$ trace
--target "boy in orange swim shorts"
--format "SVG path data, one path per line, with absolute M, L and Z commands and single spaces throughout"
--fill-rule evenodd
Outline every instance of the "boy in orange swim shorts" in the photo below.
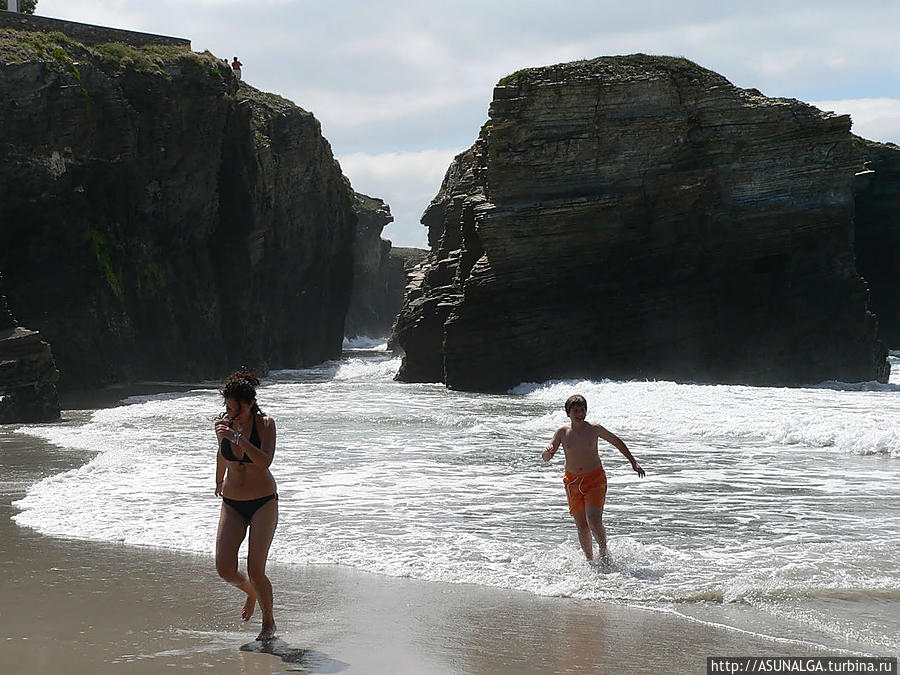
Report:
M 620 438 L 600 425 L 586 422 L 587 402 L 583 396 L 573 395 L 565 403 L 565 410 L 570 419 L 571 423 L 558 429 L 547 447 L 541 454 L 543 461 L 550 461 L 562 444 L 565 454 L 565 471 L 563 480 L 569 505 L 569 510 L 576 523 L 580 544 L 588 560 L 593 560 L 593 536 L 597 539 L 601 560 L 608 560 L 606 533 L 602 520 L 607 488 L 606 476 L 598 452 L 598 439 L 603 439 L 618 449 L 629 461 L 633 469 L 641 478 L 646 474 Z

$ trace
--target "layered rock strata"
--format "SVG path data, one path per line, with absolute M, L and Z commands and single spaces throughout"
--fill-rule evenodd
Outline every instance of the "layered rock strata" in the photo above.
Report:
M 900 349 L 900 146 L 861 140 L 867 158 L 866 171 L 858 173 L 855 193 L 856 209 L 855 239 L 858 271 L 867 281 L 871 289 L 871 306 L 879 319 L 879 335 L 891 349 Z
M 60 405 L 56 385 L 58 374 L 50 347 L 41 337 L 40 333 L 17 326 L 4 297 L 0 293 L 0 424 L 24 422 L 40 422 L 56 420 L 60 415 Z
M 52 344 L 65 387 L 124 380 L 218 376 L 241 363 L 257 368 L 302 366 L 339 356 L 351 287 L 352 241 L 356 221 L 350 189 L 314 116 L 286 100 L 237 82 L 227 64 L 209 54 L 196 54 L 180 47 L 110 44 L 87 47 L 57 34 L 0 31 L 0 271 L 6 274 L 8 298 L 20 323 L 38 329 Z
M 453 160 L 440 191 L 423 216 L 432 250 L 421 276 L 411 287 L 395 328 L 395 339 L 406 353 L 398 378 L 405 381 L 442 381 L 455 389 L 503 391 L 521 382 L 563 378 L 657 378 L 688 381 L 789 385 L 833 379 L 852 381 L 886 378 L 886 349 L 876 338 L 877 321 L 867 307 L 867 287 L 855 270 L 852 236 L 854 176 L 864 161 L 849 134 L 850 117 L 829 114 L 795 100 L 775 99 L 732 86 L 725 78 L 684 59 L 633 55 L 523 70 L 498 82 L 485 127 L 473 147 Z

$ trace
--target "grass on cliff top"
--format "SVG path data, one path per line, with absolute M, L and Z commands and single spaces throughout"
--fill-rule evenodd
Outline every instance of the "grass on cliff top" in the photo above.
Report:
M 28 32 L 9 29 L 0 29 L 0 63 L 19 63 L 36 60 L 48 60 L 78 52 L 79 57 L 89 54 L 84 46 L 72 40 L 60 32 Z
M 509 86 L 525 84 L 530 81 L 555 80 L 590 76 L 615 77 L 627 77 L 642 72 L 661 69 L 676 73 L 697 75 L 701 73 L 711 75 L 715 74 L 683 56 L 661 56 L 641 54 L 635 54 L 627 56 L 611 56 L 580 60 L 546 66 L 521 69 L 498 80 L 497 86 Z
M 161 73 L 165 66 L 185 57 L 206 60 L 204 56 L 195 54 L 186 46 L 147 45 L 139 47 L 118 43 L 110 43 L 88 46 L 74 40 L 60 32 L 31 32 L 0 28 L 0 63 L 19 63 L 34 61 L 59 64 L 67 68 L 74 62 L 93 61 L 100 66 L 117 70 L 132 69 L 140 72 Z
M 151 45 L 138 47 L 116 42 L 101 44 L 88 49 L 105 64 L 114 66 L 118 69 L 131 69 L 139 72 L 162 73 L 165 66 L 193 53 L 188 47 L 175 46 Z

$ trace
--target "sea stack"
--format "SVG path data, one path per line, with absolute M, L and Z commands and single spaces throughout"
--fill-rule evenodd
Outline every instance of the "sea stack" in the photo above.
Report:
M 854 176 L 866 159 L 849 132 L 851 118 L 821 111 L 797 100 L 771 98 L 732 85 L 724 77 L 682 58 L 631 55 L 527 69 L 502 79 L 495 88 L 488 120 L 474 145 L 454 160 L 439 192 L 423 216 L 432 250 L 422 276 L 411 285 L 393 337 L 406 353 L 398 378 L 404 381 L 442 381 L 455 390 L 504 391 L 520 382 L 564 378 L 644 378 L 702 382 L 793 385 L 832 380 L 861 381 L 887 378 L 886 349 L 876 338 L 877 320 L 867 307 L 867 286 L 856 271 L 853 248 Z

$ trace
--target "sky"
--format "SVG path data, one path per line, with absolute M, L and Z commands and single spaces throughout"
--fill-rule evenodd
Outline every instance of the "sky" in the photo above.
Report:
M 189 38 L 195 51 L 208 50 L 220 58 L 240 57 L 245 81 L 262 90 L 277 93 L 315 114 L 345 174 L 357 191 L 386 200 L 396 220 L 382 234 L 397 246 L 427 247 L 427 232 L 418 219 L 436 193 L 451 159 L 474 142 L 486 118 L 494 85 L 500 78 L 519 69 L 601 56 L 637 53 L 683 56 L 724 76 L 737 86 L 758 89 L 767 96 L 794 98 L 853 117 L 853 132 L 872 140 L 900 142 L 900 0 L 758 0 L 754 2 L 725 0 L 546 0 L 442 0 L 340 0 L 38 0 L 38 15 Z

